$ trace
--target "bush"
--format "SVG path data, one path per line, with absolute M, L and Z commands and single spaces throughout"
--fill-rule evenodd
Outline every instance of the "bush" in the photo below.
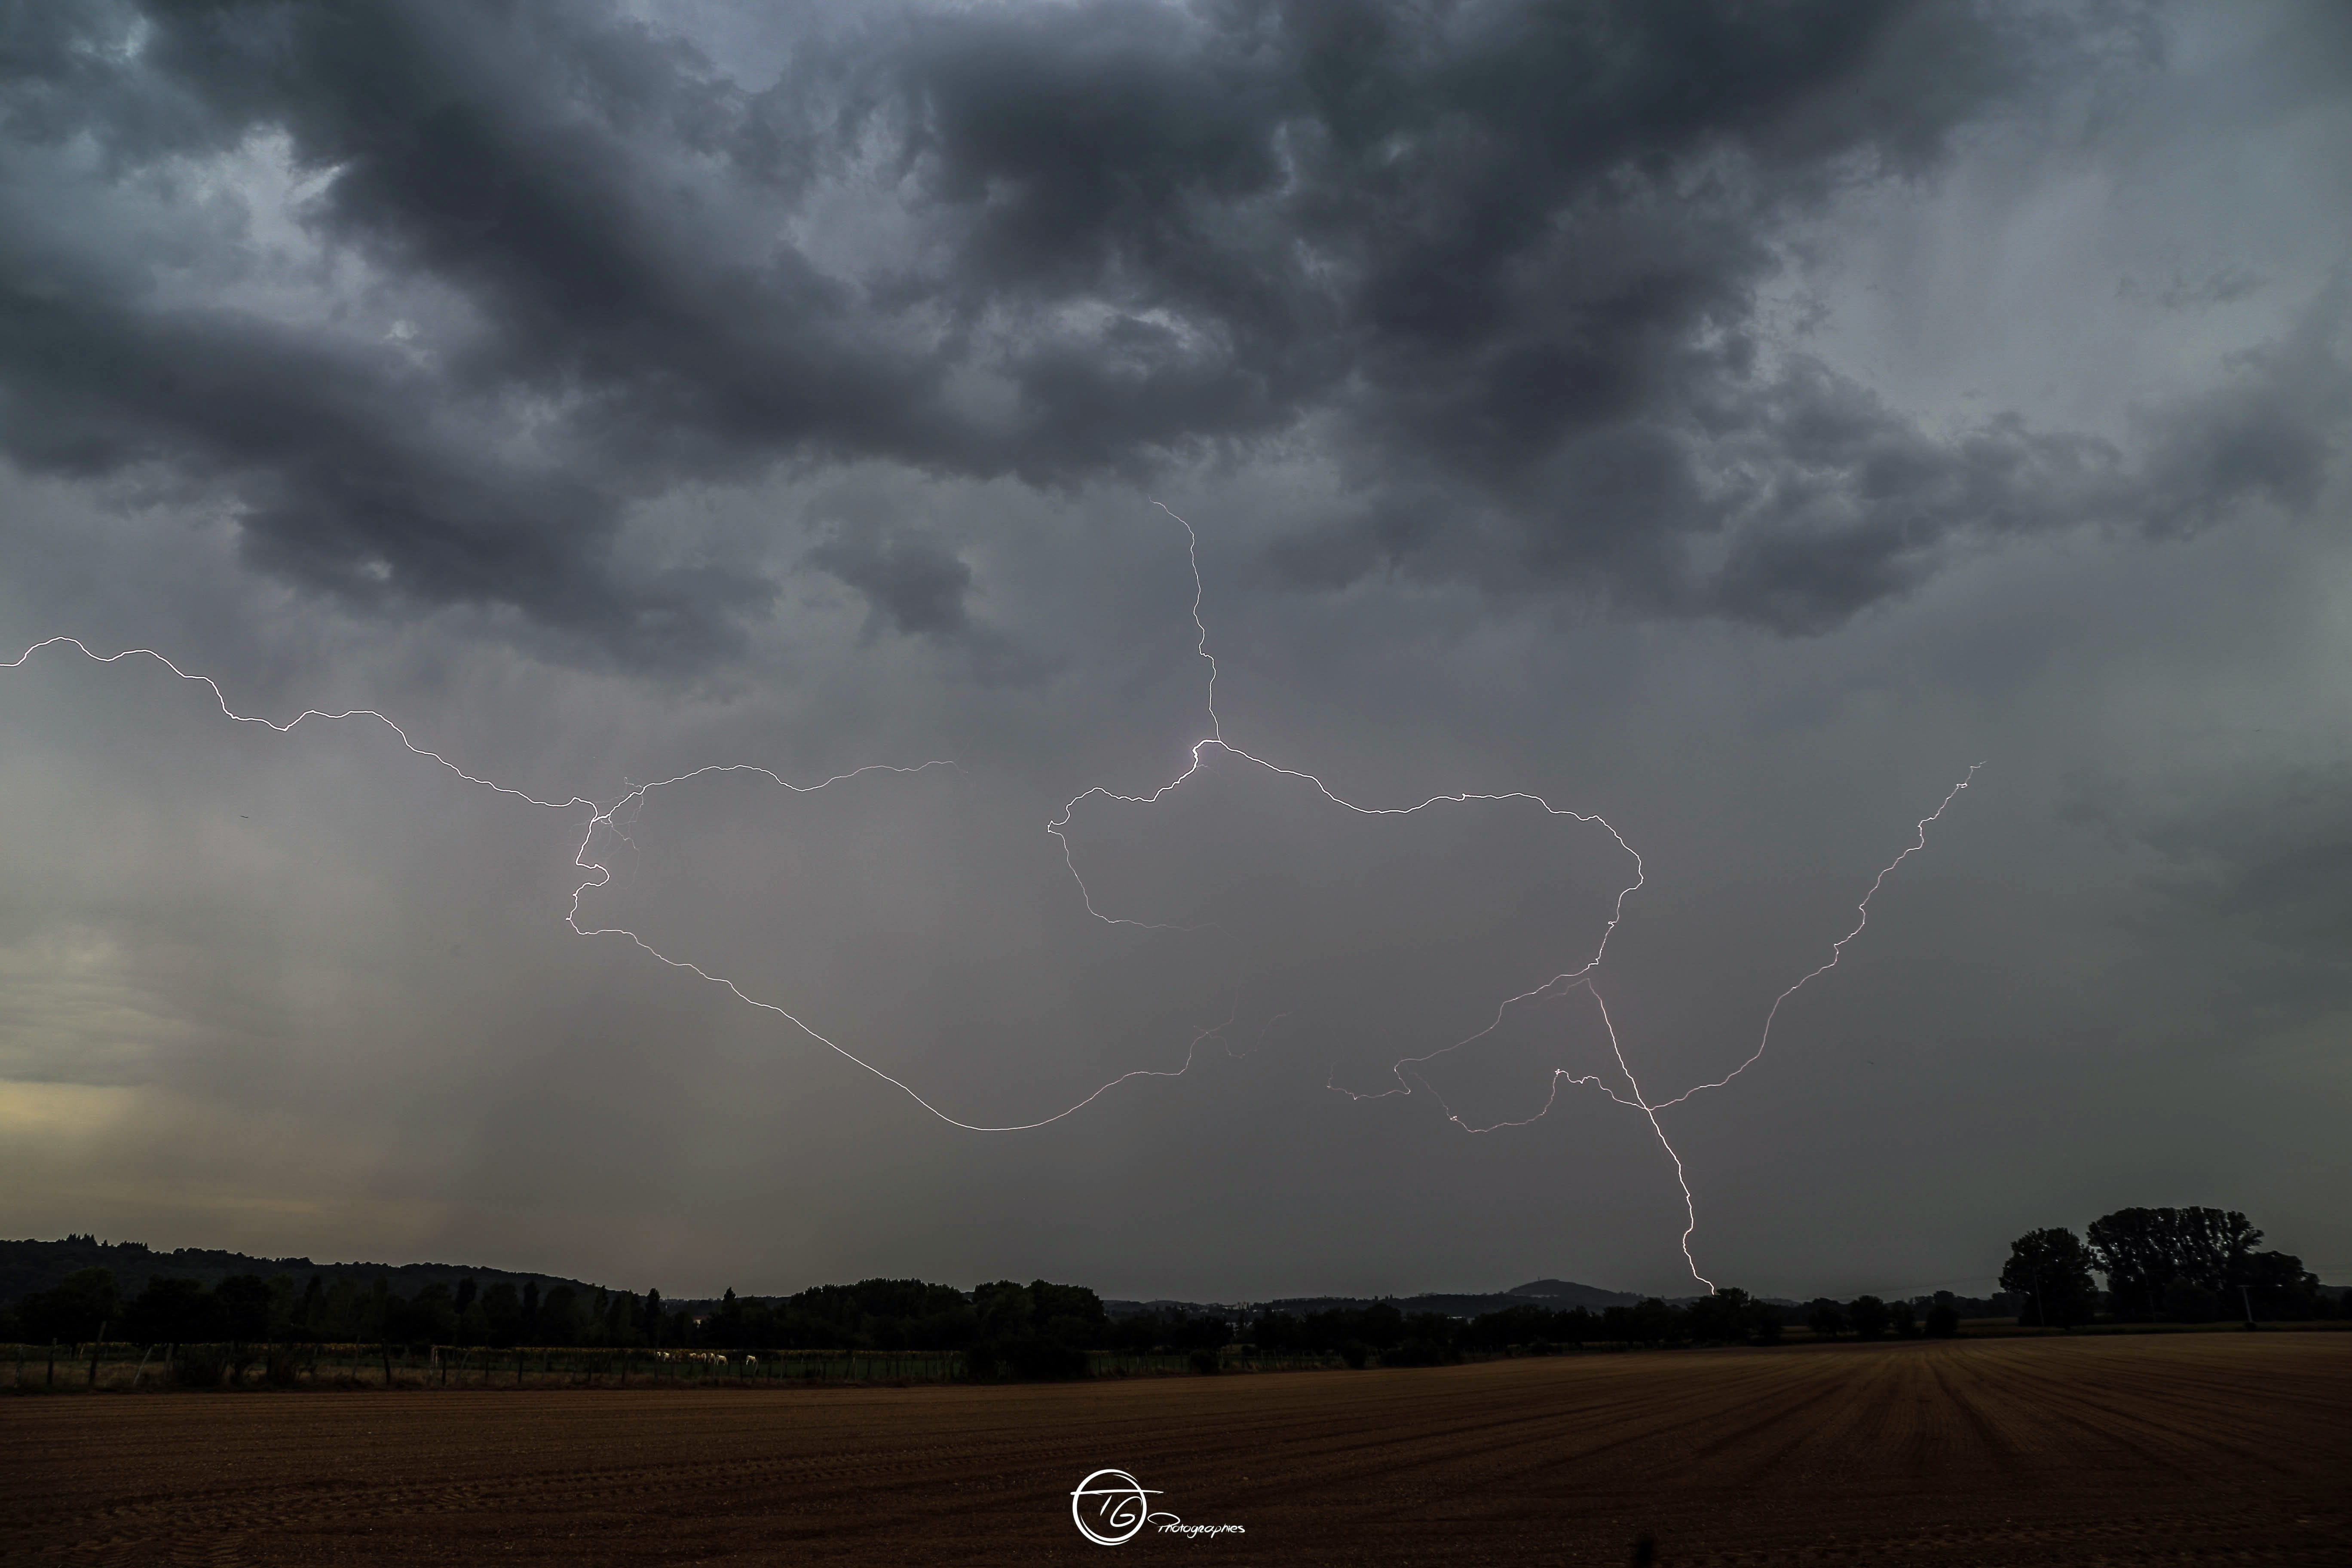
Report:
M 223 1385 L 228 1375 L 231 1361 L 227 1347 L 216 1344 L 183 1344 L 175 1348 L 172 1363 L 173 1380 L 181 1386 L 194 1389 L 216 1389 Z
M 1415 1338 L 1382 1353 L 1381 1365 L 1392 1367 L 1423 1367 L 1442 1364 L 1446 1358 L 1442 1349 L 1429 1340 Z
M 1370 1348 L 1360 1341 L 1350 1341 L 1340 1347 L 1339 1352 L 1346 1365 L 1352 1369 L 1362 1369 L 1367 1365 L 1370 1356 Z
M 1087 1352 L 1039 1338 L 977 1342 L 966 1352 L 967 1373 L 976 1380 L 991 1380 L 1001 1377 L 1043 1381 L 1082 1379 L 1090 1373 Z
M 1056 1380 L 1083 1379 L 1088 1375 L 1090 1363 L 1086 1351 L 1055 1342 L 1045 1340 L 1025 1340 L 1008 1345 L 1006 1358 L 1015 1375 L 1029 1380 Z
M 1220 1358 L 1217 1351 L 1207 1349 L 1197 1349 L 1191 1352 L 1188 1357 L 1188 1363 L 1192 1372 L 1200 1374 L 1217 1374 L 1220 1371 Z
M 1951 1303 L 1939 1301 L 1931 1306 L 1926 1316 L 1924 1331 L 1927 1338 L 1954 1338 L 1958 1334 L 1959 1318 L 1957 1310 Z

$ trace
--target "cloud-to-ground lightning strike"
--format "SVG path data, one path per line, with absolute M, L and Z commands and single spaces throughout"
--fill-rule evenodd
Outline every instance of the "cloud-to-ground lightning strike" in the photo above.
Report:
M 1939 819 L 1984 764 L 1973 764 L 1935 811 L 1918 822 L 1916 840 L 1881 870 L 1859 903 L 1857 925 L 1832 944 L 1830 958 L 1774 998 L 1754 1052 L 1722 1078 L 1655 1102 L 1643 1094 L 1593 981 L 1630 898 L 1645 884 L 1643 860 L 1617 829 L 1599 815 L 1564 809 L 1529 792 L 1447 794 L 1405 806 L 1370 806 L 1344 798 L 1316 775 L 1275 763 L 1228 742 L 1214 703 L 1218 665 L 1208 646 L 1197 532 L 1190 522 L 1158 502 L 1152 503 L 1184 529 L 1195 592 L 1191 612 L 1196 631 L 1195 653 L 1207 666 L 1205 712 L 1209 732 L 1192 744 L 1188 767 L 1148 794 L 1127 795 L 1097 784 L 1070 798 L 1047 825 L 1088 915 L 1107 924 L 1172 931 L 1179 927 L 1102 912 L 1080 872 L 1066 832 L 1077 810 L 1090 799 L 1148 806 L 1161 800 L 1200 773 L 1212 749 L 1310 786 L 1332 805 L 1370 818 L 1412 816 L 1443 805 L 1525 802 L 1549 816 L 1601 826 L 1632 861 L 1633 879 L 1620 889 L 1589 959 L 1499 1003 L 1485 1028 L 1423 1056 L 1402 1058 L 1391 1068 L 1399 1087 L 1371 1095 L 1329 1086 L 1356 1100 L 1413 1093 L 1416 1081 L 1437 1100 L 1447 1119 L 1469 1132 L 1485 1132 L 1528 1125 L 1549 1113 L 1562 1085 L 1595 1087 L 1615 1102 L 1642 1112 L 1673 1165 L 1686 1211 L 1681 1247 L 1693 1279 L 1713 1289 L 1689 1249 L 1696 1225 L 1696 1202 L 1683 1163 L 1658 1115 L 1705 1090 L 1724 1087 L 1764 1056 L 1780 1005 L 1811 981 L 1836 966 L 1845 948 L 1867 925 L 1869 902 L 1904 859 L 1925 847 L 1928 826 Z M 47 648 L 68 647 L 103 665 L 138 657 L 155 660 L 181 679 L 207 687 L 225 717 L 286 735 L 306 721 L 374 720 L 389 729 L 409 752 L 436 763 L 463 781 L 535 807 L 587 813 L 572 864 L 585 875 L 572 889 L 563 922 L 582 937 L 622 937 L 662 964 L 722 988 L 744 1005 L 774 1016 L 904 1094 L 942 1122 L 972 1132 L 1032 1131 L 1069 1117 L 1131 1079 L 1181 1077 L 1189 1071 L 1202 1043 L 1234 1026 L 1237 1016 L 1194 1032 L 1181 1067 L 1124 1072 L 1063 1110 L 1034 1121 L 993 1125 L 964 1121 L 779 1004 L 753 997 L 730 978 L 664 952 L 631 929 L 582 923 L 583 900 L 613 880 L 611 868 L 591 855 L 600 830 L 628 842 L 619 814 L 640 811 L 654 791 L 718 773 L 750 773 L 796 794 L 808 794 L 873 773 L 917 773 L 956 764 L 936 759 L 911 765 L 867 764 L 809 784 L 796 784 L 768 767 L 744 763 L 709 764 L 667 778 L 632 785 L 608 807 L 583 795 L 548 800 L 465 770 L 447 757 L 416 743 L 397 722 L 375 709 L 308 710 L 283 722 L 235 711 L 218 683 L 143 647 L 100 655 L 76 637 L 58 636 L 35 643 L 0 668 L 18 668 Z M 1413 1069 L 1494 1034 L 1516 1005 L 1578 989 L 1591 995 L 1630 1098 L 1598 1077 L 1555 1069 L 1545 1103 L 1528 1118 L 1472 1128 Z
M 1422 1056 L 1399 1059 L 1390 1069 L 1402 1087 L 1369 1096 L 1340 1089 L 1352 1099 L 1374 1099 L 1412 1092 L 1415 1080 L 1435 1099 L 1450 1121 L 1475 1134 L 1528 1126 L 1549 1114 L 1562 1085 L 1596 1088 L 1616 1102 L 1642 1111 L 1673 1163 L 1685 1203 L 1686 1224 L 1680 1244 L 1694 1278 L 1714 1289 L 1713 1282 L 1698 1271 L 1688 1244 L 1696 1227 L 1695 1202 L 1680 1157 L 1664 1132 L 1656 1114 L 1706 1090 L 1724 1087 L 1764 1056 L 1780 1006 L 1810 982 L 1837 966 L 1845 947 L 1866 928 L 1870 902 L 1903 861 L 1925 847 L 1927 827 L 1941 817 L 1984 764 L 1973 763 L 1932 813 L 1916 823 L 1915 840 L 1880 870 L 1857 905 L 1857 924 L 1832 944 L 1830 959 L 1787 987 L 1771 1003 L 1754 1051 L 1722 1079 L 1696 1085 L 1672 1099 L 1652 1102 L 1643 1097 L 1592 976 L 1601 954 L 1580 970 L 1554 977 L 1544 984 L 1504 1000 L 1486 1026 L 1475 1034 Z M 1494 1034 L 1514 1005 L 1548 995 L 1558 996 L 1580 988 L 1591 996 L 1633 1099 L 1628 1100 L 1595 1075 L 1576 1075 L 1562 1068 L 1554 1070 L 1546 1101 L 1532 1116 L 1474 1128 L 1461 1119 L 1421 1074 L 1406 1077 L 1406 1071 Z
M 1106 915 L 1097 909 L 1071 853 L 1066 831 L 1077 807 L 1092 797 L 1139 805 L 1156 803 L 1199 773 L 1210 748 L 1312 786 L 1327 802 L 1367 816 L 1411 816 L 1439 805 L 1516 801 L 1530 802 L 1549 816 L 1600 826 L 1633 861 L 1633 879 L 1620 889 L 1590 959 L 1498 1004 L 1489 1023 L 1476 1033 L 1422 1057 L 1403 1058 L 1391 1068 L 1400 1088 L 1368 1096 L 1329 1085 L 1355 1100 L 1413 1092 L 1404 1069 L 1461 1048 L 1496 1032 L 1512 1007 L 1545 995 L 1556 996 L 1580 987 L 1592 996 L 1631 1100 L 1591 1075 L 1576 1076 L 1556 1068 L 1547 1102 L 1532 1118 L 1479 1128 L 1469 1127 L 1431 1089 L 1450 1121 L 1474 1133 L 1528 1125 L 1548 1114 L 1563 1081 L 1599 1088 L 1619 1103 L 1642 1111 L 1674 1166 L 1685 1205 L 1686 1225 L 1679 1242 L 1691 1275 L 1712 1291 L 1715 1284 L 1699 1271 L 1688 1245 L 1696 1226 L 1695 1201 L 1681 1158 L 1658 1119 L 1658 1112 L 1706 1089 L 1721 1087 L 1763 1055 L 1780 1006 L 1812 979 L 1836 966 L 1845 947 L 1866 925 L 1869 901 L 1903 860 L 1925 846 L 1927 826 L 1940 817 L 1983 764 L 1974 763 L 1936 810 L 1918 823 L 1916 840 L 1880 871 L 1858 905 L 1857 926 L 1832 944 L 1830 960 L 1794 983 L 1773 1002 L 1756 1050 L 1720 1081 L 1696 1086 L 1671 1100 L 1654 1102 L 1644 1097 L 1592 980 L 1622 921 L 1626 900 L 1645 884 L 1643 858 L 1601 816 L 1564 809 L 1530 792 L 1465 793 L 1436 795 L 1407 807 L 1370 807 L 1345 799 L 1315 774 L 1279 765 L 1227 742 L 1215 707 L 1216 659 L 1208 650 L 1197 531 L 1171 509 L 1153 503 L 1185 530 L 1195 593 L 1191 613 L 1196 630 L 1196 655 L 1208 665 L 1205 705 L 1210 731 L 1191 747 L 1191 763 L 1181 774 L 1146 795 L 1129 795 L 1095 785 L 1069 801 L 1046 829 L 1056 837 L 1089 913 L 1107 923 L 1171 929 L 1162 924 Z

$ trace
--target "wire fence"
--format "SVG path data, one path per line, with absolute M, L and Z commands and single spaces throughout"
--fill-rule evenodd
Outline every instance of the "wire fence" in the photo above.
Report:
M 960 1351 L 799 1350 L 660 1350 L 639 1347 L 473 1347 L 353 1342 L 204 1343 L 0 1343 L 0 1392 L 145 1391 L 270 1387 L 337 1389 L 783 1388 L 819 1385 L 907 1385 L 982 1381 Z M 1271 1353 L 1230 1346 L 1219 1352 L 1087 1352 L 1085 1374 L 1096 1379 L 1328 1370 L 1364 1363 L 1364 1353 Z M 2236 1332 L 2236 1323 L 2086 1325 L 2066 1332 L 2000 1321 L 1970 1321 L 1962 1331 L 1966 1339 Z M 1535 1345 L 1444 1355 L 1447 1362 L 1634 1348 L 1598 1342 L 1587 1345 Z M 2265 1329 L 2352 1331 L 2352 1319 L 2263 1325 Z M 1798 1328 L 1783 1342 L 1800 1346 L 1817 1338 Z M 1376 1357 L 1381 1365 L 1410 1364 L 1392 1352 Z
M 592 1347 L 473 1347 L 358 1343 L 102 1343 L 0 1344 L 0 1366 L 12 1390 L 60 1392 L 230 1388 L 528 1388 L 786 1387 L 819 1384 L 929 1384 L 969 1380 L 973 1375 L 962 1352 L 948 1351 L 780 1350 L 696 1351 Z M 1088 1376 L 1115 1378 L 1327 1369 L 1345 1365 L 1339 1355 L 1217 1353 L 1205 1362 L 1202 1352 L 1096 1352 L 1087 1354 Z

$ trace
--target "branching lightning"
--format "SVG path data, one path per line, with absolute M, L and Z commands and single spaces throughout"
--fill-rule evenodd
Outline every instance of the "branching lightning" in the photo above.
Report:
M 1401 1087 L 1371 1095 L 1339 1089 L 1357 1100 L 1412 1093 L 1414 1081 L 1438 1100 L 1448 1120 L 1470 1133 L 1482 1133 L 1531 1125 L 1549 1114 L 1562 1086 L 1595 1088 L 1621 1105 L 1642 1111 L 1674 1165 L 1685 1205 L 1686 1223 L 1680 1244 L 1694 1278 L 1713 1290 L 1714 1283 L 1698 1271 L 1688 1243 L 1696 1225 L 1694 1198 L 1680 1158 L 1659 1121 L 1658 1113 L 1708 1089 L 1722 1088 L 1764 1056 L 1780 1006 L 1812 980 L 1836 967 L 1846 947 L 1867 926 L 1869 903 L 1900 863 L 1925 847 L 1927 827 L 1944 815 L 1984 763 L 1972 765 L 1934 811 L 1916 824 L 1916 840 L 1879 871 L 1857 906 L 1857 924 L 1832 944 L 1830 959 L 1795 982 L 1773 999 L 1754 1051 L 1722 1079 L 1699 1084 L 1669 1100 L 1652 1101 L 1643 1097 L 1592 975 L 1601 955 L 1580 970 L 1555 977 L 1544 984 L 1505 1000 L 1481 1031 L 1422 1056 L 1401 1059 L 1391 1068 Z M 1614 1058 L 1633 1098 L 1628 1099 L 1595 1075 L 1576 1075 L 1564 1068 L 1554 1069 L 1545 1103 L 1530 1117 L 1473 1127 L 1454 1112 L 1418 1072 L 1408 1079 L 1407 1071 L 1494 1034 L 1513 1006 L 1548 995 L 1558 996 L 1580 989 L 1591 997 Z
M 1722 1079 L 1695 1086 L 1670 1099 L 1651 1100 L 1640 1087 L 1594 980 L 1630 899 L 1646 880 L 1642 857 L 1603 816 L 1557 806 L 1528 792 L 1444 794 L 1403 806 L 1371 806 L 1346 798 L 1315 774 L 1273 763 L 1226 740 L 1216 707 L 1217 661 L 1209 649 L 1197 532 L 1186 520 L 1155 501 L 1185 532 L 1195 593 L 1190 612 L 1196 630 L 1195 655 L 1206 664 L 1205 734 L 1192 743 L 1188 767 L 1148 794 L 1124 794 L 1096 784 L 1071 797 L 1046 825 L 1089 916 L 1106 924 L 1163 931 L 1184 927 L 1103 912 L 1079 869 L 1066 833 L 1077 809 L 1093 799 L 1135 805 L 1155 805 L 1201 773 L 1211 749 L 1312 787 L 1328 804 L 1366 817 L 1407 816 L 1452 804 L 1525 802 L 1551 816 L 1601 828 L 1631 861 L 1632 879 L 1620 889 L 1590 957 L 1499 1003 L 1484 1028 L 1423 1055 L 1399 1059 L 1391 1069 L 1398 1087 L 1370 1094 L 1328 1086 L 1358 1100 L 1428 1091 L 1451 1122 L 1472 1133 L 1528 1126 L 1549 1114 L 1563 1086 L 1595 1088 L 1617 1103 L 1642 1112 L 1674 1168 L 1687 1217 L 1680 1243 L 1693 1279 L 1713 1289 L 1691 1254 L 1696 1204 L 1681 1158 L 1658 1115 L 1704 1091 L 1724 1087 L 1763 1058 L 1781 1005 L 1813 979 L 1837 966 L 1845 948 L 1867 925 L 1870 901 L 1904 860 L 1925 847 L 1928 826 L 1939 820 L 1983 764 L 1973 764 L 1934 812 L 1918 821 L 1916 839 L 1881 870 L 1857 906 L 1857 924 L 1831 945 L 1830 958 L 1775 997 L 1754 1050 Z M 943 1123 L 972 1132 L 1030 1131 L 1063 1121 L 1132 1079 L 1183 1077 L 1206 1041 L 1224 1038 L 1238 1016 L 1196 1030 L 1178 1068 L 1136 1069 L 1118 1075 L 1058 1112 L 1031 1121 L 990 1125 L 961 1120 L 782 1005 L 752 995 L 732 980 L 688 960 L 672 956 L 625 927 L 583 923 L 583 900 L 613 881 L 612 870 L 592 854 L 600 830 L 630 843 L 621 814 L 640 812 L 654 792 L 709 776 L 732 773 L 762 779 L 795 795 L 810 794 L 875 773 L 914 774 L 957 764 L 936 759 L 914 764 L 868 764 L 803 785 L 764 766 L 745 763 L 708 764 L 660 780 L 631 785 L 609 806 L 578 794 L 563 800 L 546 799 L 466 770 L 446 756 L 419 744 L 392 718 L 373 709 L 308 710 L 283 722 L 237 712 L 212 678 L 187 671 L 162 653 L 142 647 L 101 655 L 74 637 L 57 636 L 36 643 L 0 668 L 18 668 L 47 648 L 71 647 L 100 665 L 148 658 L 184 681 L 205 686 L 224 717 L 287 735 L 306 721 L 373 720 L 389 729 L 406 751 L 441 766 L 462 781 L 539 809 L 585 812 L 572 864 L 583 875 L 572 890 L 563 922 L 580 936 L 623 938 L 661 964 L 720 988 L 747 1006 L 770 1014 L 904 1094 Z M 1623 1092 L 1600 1077 L 1555 1069 L 1545 1102 L 1530 1117 L 1474 1127 L 1451 1110 L 1417 1068 L 1495 1034 L 1516 1006 L 1581 989 L 1591 997 L 1623 1082 Z

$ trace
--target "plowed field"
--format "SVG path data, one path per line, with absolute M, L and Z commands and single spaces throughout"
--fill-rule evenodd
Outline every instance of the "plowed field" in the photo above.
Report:
M 1028 1563 L 1165 1560 L 1328 1564 L 1628 1563 L 1645 1534 L 1660 1564 L 2352 1563 L 2352 1334 L 2270 1332 L 1587 1355 L 1423 1370 L 1173 1379 L 1059 1386 L 78 1395 L 0 1400 L 0 1557 L 13 1563 Z M 1083 1541 L 1070 1519 L 1070 1489 L 1102 1467 L 1127 1469 L 1187 1523 L 1243 1525 L 1246 1534 L 1186 1538 L 1149 1531 L 1111 1552 Z

